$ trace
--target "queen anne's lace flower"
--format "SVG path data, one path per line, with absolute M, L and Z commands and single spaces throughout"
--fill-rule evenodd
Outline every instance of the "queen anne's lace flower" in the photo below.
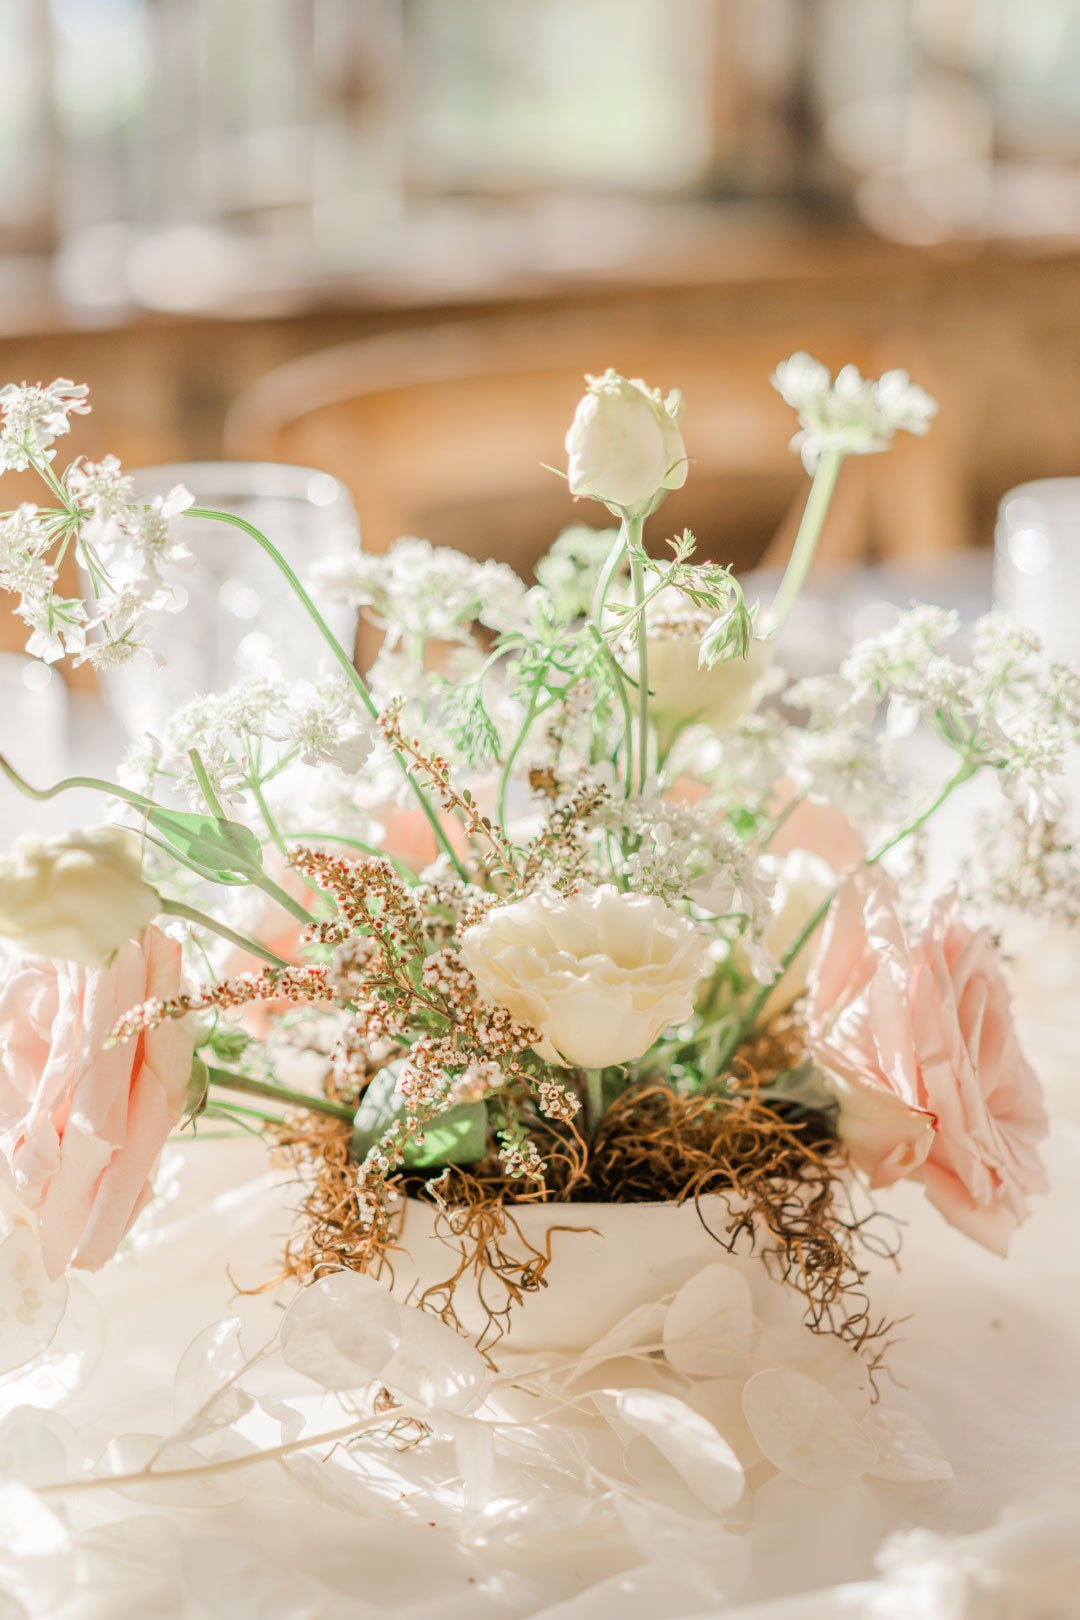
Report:
M 90 539 L 106 539 L 113 526 L 126 520 L 129 508 L 135 500 L 134 480 L 123 473 L 119 459 L 109 454 L 99 464 L 78 460 L 67 469 L 65 481 L 69 494 L 78 505 L 89 512 L 91 520 L 87 532 Z
M 824 450 L 848 454 L 870 454 L 886 449 L 897 430 L 924 435 L 937 411 L 937 402 L 900 370 L 889 371 L 876 381 L 863 378 L 855 366 L 844 366 L 833 381 L 826 367 L 801 351 L 777 367 L 772 385 L 797 412 L 801 430 L 791 441 L 792 448 L 798 449 L 809 472 L 814 473 Z
M 478 621 L 498 630 L 516 628 L 525 610 L 526 586 L 509 567 L 489 560 L 480 562 L 450 548 L 435 547 L 425 540 L 408 537 L 400 539 L 383 556 L 358 551 L 335 555 L 316 564 L 313 573 L 324 593 L 351 606 L 369 609 L 373 618 L 387 629 L 390 646 L 414 636 L 450 641 L 465 639 L 468 626 Z
M 69 415 L 89 413 L 88 388 L 61 377 L 48 385 L 8 384 L 0 390 L 0 470 L 24 471 L 31 463 L 52 459 L 50 447 L 56 438 L 69 432 Z

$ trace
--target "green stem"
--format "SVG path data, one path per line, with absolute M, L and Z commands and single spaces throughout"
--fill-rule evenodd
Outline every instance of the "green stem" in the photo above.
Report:
M 638 789 L 644 794 L 648 772 L 649 685 L 648 676 L 648 656 L 646 626 L 642 612 L 636 626 L 636 639 L 638 660 Z M 644 567 L 640 547 L 642 524 L 642 518 L 633 518 L 628 521 L 628 549 L 631 560 L 631 578 L 635 603 L 640 609 L 644 596 Z
M 228 523 L 240 529 L 254 539 L 282 574 L 331 651 L 371 718 L 378 720 L 378 709 L 350 656 L 334 635 L 313 600 L 281 553 L 266 536 L 253 525 L 233 514 L 193 506 L 187 514 L 191 517 Z M 467 875 L 440 822 L 437 813 L 420 784 L 409 770 L 405 760 L 395 752 L 395 757 L 435 835 L 437 843 L 448 857 L 463 881 L 467 881 Z
M 282 855 L 287 859 L 288 855 L 287 846 L 267 803 L 259 777 L 249 751 L 248 758 L 250 774 L 248 778 L 248 785 L 252 793 L 269 836 Z
M 38 801 L 48 800 L 66 791 L 83 788 L 99 791 L 120 799 L 141 810 L 151 810 L 160 808 L 152 799 L 104 780 L 85 776 L 76 776 L 65 778 L 47 788 L 41 789 L 35 788 L 21 776 L 4 756 L 0 753 L 0 768 L 17 789 L 28 797 Z
M 275 969 L 288 969 L 292 964 L 255 941 L 229 928 L 221 922 L 182 902 L 167 898 L 162 898 L 163 913 L 184 919 L 217 934 L 239 948 L 257 957 Z
M 602 634 L 603 631 L 603 613 L 607 595 L 626 548 L 629 530 L 628 521 L 624 515 L 617 535 L 600 574 L 594 594 L 590 616 Z
M 978 763 L 965 754 L 956 770 L 935 797 L 914 820 L 907 824 L 868 858 L 866 865 L 874 865 L 902 841 L 915 832 L 940 808 L 953 792 L 977 771 Z
M 126 802 L 144 813 L 164 808 L 145 796 L 101 779 L 80 776 L 66 778 L 45 789 L 35 789 L 19 774 L 4 756 L 0 754 L 0 768 L 17 788 L 27 796 L 38 801 L 48 800 L 65 791 L 82 788 L 98 791 Z M 310 914 L 267 875 L 261 872 L 252 875 L 248 880 L 252 886 L 258 887 L 298 920 L 306 923 L 311 920 Z M 170 845 L 161 845 L 160 840 L 150 840 L 166 851 L 174 859 L 204 877 L 209 876 L 200 867 L 185 859 Z
M 808 789 L 803 792 L 794 795 L 772 821 L 764 836 L 759 835 L 758 842 L 759 852 L 764 852 L 791 815 L 805 802 L 810 790 Z
M 586 1098 L 586 1124 L 590 1140 L 596 1133 L 603 1114 L 602 1081 L 602 1069 L 589 1069 L 584 1071 Z
M 266 1081 L 261 1081 L 253 1077 L 214 1067 L 208 1067 L 208 1082 L 227 1090 L 268 1098 L 284 1104 L 320 1113 L 351 1123 L 356 1111 L 353 1107 Z
M 614 686 L 623 712 L 625 771 L 624 793 L 628 798 L 632 787 L 633 742 L 633 716 L 627 692 L 625 675 L 595 623 L 587 622 L 587 628 L 595 639 L 611 674 Z
M 533 681 L 525 716 L 514 742 L 507 755 L 501 775 L 498 792 L 496 818 L 499 826 L 505 830 L 506 822 L 506 801 L 513 766 L 517 756 L 526 739 L 536 716 L 540 695 L 547 669 L 546 661 L 541 667 Z
M 311 913 L 268 876 L 264 871 L 251 879 L 252 884 L 260 889 L 298 920 L 306 925 L 312 921 Z
M 197 749 L 193 748 L 188 751 L 188 757 L 201 793 L 212 815 L 219 821 L 223 822 L 228 819 L 214 790 Z
M 721 1052 L 717 1072 L 725 1068 L 741 1044 L 754 1028 L 768 998 L 792 962 L 824 921 L 838 891 L 833 891 L 816 910 L 782 958 L 780 970 L 768 984 L 762 986 Z M 932 801 L 911 821 L 866 859 L 864 864 L 869 867 L 878 863 L 885 855 L 920 828 L 941 806 L 958 786 L 971 777 L 979 766 L 966 755 L 956 770 Z
M 779 588 L 769 611 L 765 640 L 778 632 L 798 596 L 812 563 L 831 501 L 843 455 L 839 450 L 827 450 L 822 452 L 811 486 L 791 554 Z

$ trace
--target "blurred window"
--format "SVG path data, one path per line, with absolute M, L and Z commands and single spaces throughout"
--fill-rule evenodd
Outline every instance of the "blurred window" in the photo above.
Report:
M 0 255 L 53 255 L 60 297 L 85 306 L 141 301 L 185 308 L 249 289 L 426 263 L 433 281 L 467 277 L 469 257 L 524 270 L 544 264 L 591 263 L 589 202 L 772 200 L 835 212 L 855 210 L 880 233 L 918 242 L 968 235 L 1080 232 L 1080 7 L 1075 0 L 0 0 Z

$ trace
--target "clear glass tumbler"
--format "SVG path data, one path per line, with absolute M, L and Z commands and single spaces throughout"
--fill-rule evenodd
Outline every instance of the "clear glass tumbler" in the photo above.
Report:
M 1025 483 L 1007 492 L 1000 504 L 995 538 L 994 603 L 1039 633 L 1050 656 L 1064 661 L 1080 662 L 1080 635 L 1076 626 L 1080 609 L 1080 479 L 1062 477 Z
M 63 678 L 57 670 L 36 659 L 14 652 L 0 652 L 0 753 L 35 787 L 46 787 L 68 774 L 70 764 L 68 699 Z M 22 832 L 54 833 L 72 824 L 64 796 L 40 802 L 25 797 L 6 779 L 0 782 L 0 849 L 4 849 Z
M 197 694 L 221 691 L 250 673 L 264 671 L 292 680 L 313 676 L 332 661 L 328 647 L 276 566 L 252 537 L 228 523 L 184 516 L 176 520 L 178 533 L 196 559 L 192 567 L 171 572 L 184 606 L 178 611 L 154 614 L 150 644 L 166 661 L 157 669 L 145 655 L 102 677 L 107 700 L 129 738 L 156 729 L 167 714 Z M 310 468 L 268 463 L 207 462 L 162 465 L 133 470 L 136 494 L 145 501 L 182 483 L 194 494 L 197 506 L 222 510 L 244 519 L 267 536 L 305 584 L 331 629 L 351 655 L 358 620 L 354 610 L 322 600 L 310 577 L 313 563 L 333 553 L 360 547 L 356 514 L 347 487 L 330 475 Z

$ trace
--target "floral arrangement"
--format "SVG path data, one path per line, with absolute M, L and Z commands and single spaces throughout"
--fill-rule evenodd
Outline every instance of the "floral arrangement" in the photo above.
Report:
M 485 1268 L 502 1278 L 511 1308 L 547 1281 L 552 1249 L 506 1243 L 521 1206 L 726 1199 L 717 1244 L 750 1243 L 804 1294 L 811 1322 L 861 1345 L 877 1332 L 861 1289 L 870 1191 L 910 1177 L 952 1225 L 1001 1254 L 1044 1182 L 1040 1088 L 1016 1040 L 999 952 L 976 908 L 1003 901 L 1050 909 L 1077 892 L 1057 782 L 1080 725 L 1080 675 L 1043 657 L 1036 636 L 995 614 L 978 622 L 964 651 L 955 615 L 922 605 L 843 653 L 837 672 L 789 683 L 782 670 L 783 627 L 806 578 L 844 457 L 885 451 L 896 432 L 926 433 L 935 403 L 900 371 L 871 381 L 794 354 L 772 379 L 799 419 L 793 442 L 813 478 L 787 570 L 771 603 L 749 604 L 730 568 L 699 559 L 688 531 L 646 551 L 644 526 L 688 475 L 679 401 L 612 372 L 589 380 L 566 439 L 570 492 L 606 507 L 616 525 L 560 535 L 528 586 L 508 568 L 404 538 L 384 556 L 345 552 L 302 582 L 267 537 L 238 518 L 197 508 L 183 488 L 142 506 L 115 458 L 56 469 L 54 442 L 87 407 L 86 390 L 65 381 L 0 390 L 0 469 L 35 469 L 49 494 L 0 518 L 0 583 L 16 594 L 32 655 L 108 667 L 151 654 L 153 614 L 174 607 L 185 511 L 230 523 L 275 562 L 326 646 L 326 666 L 300 685 L 260 672 L 225 693 L 196 697 L 128 751 L 118 779 L 30 784 L 4 761 L 10 783 L 37 799 L 77 786 L 101 792 L 107 824 L 49 840 L 27 835 L 0 864 L 0 932 L 8 943 L 0 989 L 0 1166 L 39 1224 L 49 1274 L 105 1263 L 150 1198 L 154 1163 L 171 1133 L 258 1129 L 304 1176 L 303 1218 L 286 1263 L 297 1276 L 391 1268 L 402 1208 L 420 1198 L 451 1233 L 446 1283 L 431 1298 L 451 1320 L 455 1280 Z M 926 894 L 921 841 L 930 819 L 978 773 L 1002 788 L 977 848 L 946 895 Z M 386 631 L 366 676 L 329 631 L 316 601 L 348 601 Z M 914 778 L 906 738 L 935 737 L 941 780 Z M 57 569 L 69 551 L 83 568 L 86 601 L 61 596 Z

